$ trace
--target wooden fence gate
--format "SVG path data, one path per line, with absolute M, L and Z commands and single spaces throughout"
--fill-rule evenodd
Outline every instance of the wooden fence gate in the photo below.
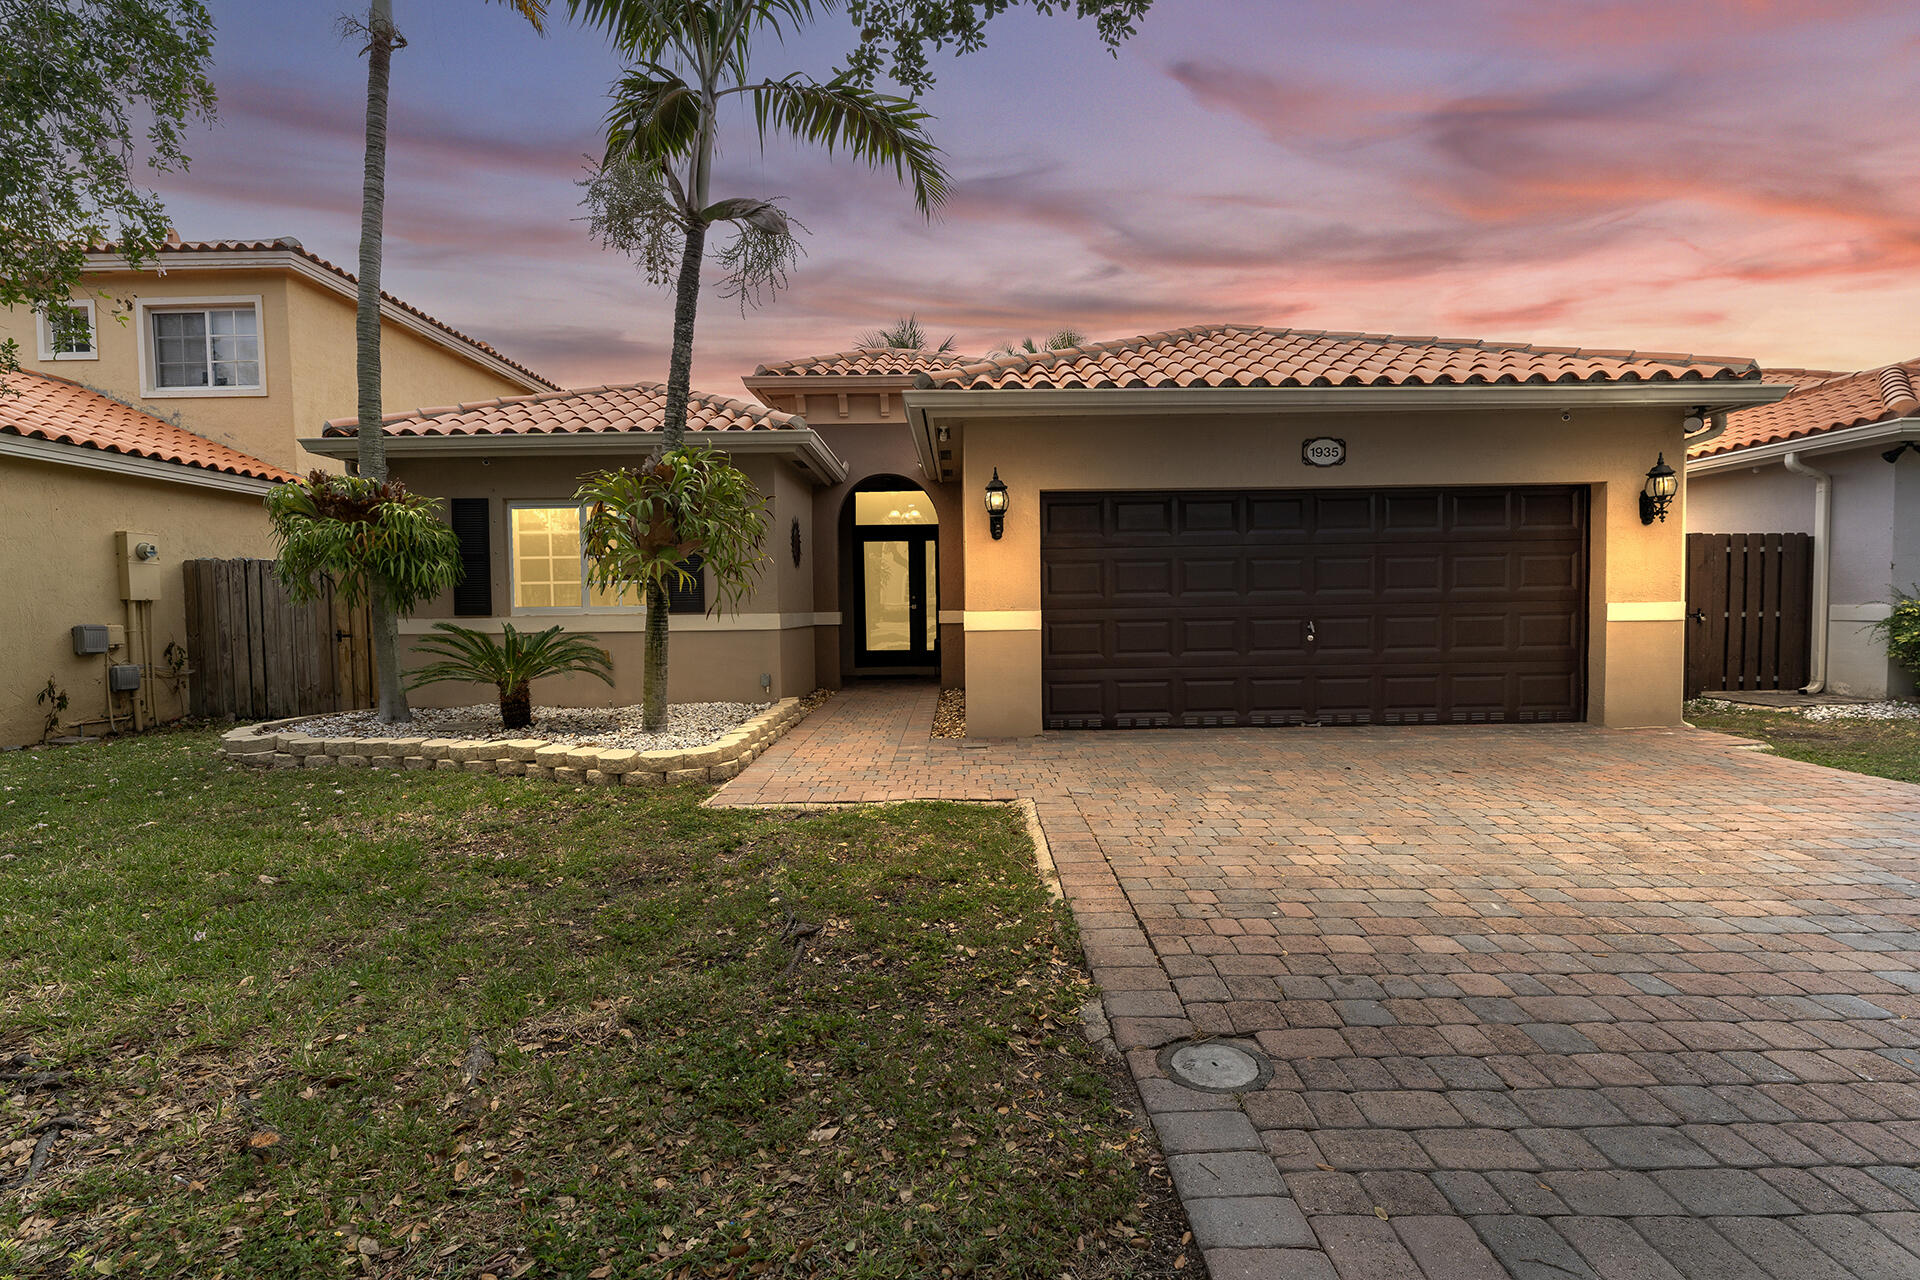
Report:
M 297 605 L 274 574 L 274 561 L 261 559 L 202 559 L 184 561 L 188 643 L 191 666 L 190 704 L 193 715 L 216 719 L 268 719 L 371 707 L 376 693 L 371 652 L 369 611 L 365 602 L 349 607 L 335 596 L 330 582 L 315 601 Z
M 1686 697 L 1714 691 L 1793 690 L 1804 686 L 1810 677 L 1808 648 L 1811 616 L 1812 537 L 1802 533 L 1738 534 L 1687 534 L 1687 592 Z

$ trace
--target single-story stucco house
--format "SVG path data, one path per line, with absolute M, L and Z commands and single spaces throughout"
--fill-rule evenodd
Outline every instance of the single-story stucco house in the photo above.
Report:
M 1049 728 L 1587 721 L 1615 726 L 1676 725 L 1682 716 L 1683 521 L 1668 467 L 1725 415 L 1785 395 L 1749 360 L 1211 324 L 1066 350 L 978 359 L 873 349 L 763 365 L 744 381 L 759 402 L 696 395 L 691 426 L 699 440 L 729 453 L 769 498 L 772 534 L 759 587 L 736 615 L 709 615 L 699 592 L 675 605 L 672 677 L 675 700 L 780 696 L 906 671 L 966 686 L 970 735 L 1027 736 Z M 641 610 L 601 606 L 584 584 L 573 491 L 582 472 L 635 463 L 658 445 L 662 388 L 645 382 L 430 408 L 388 419 L 392 472 L 416 490 L 445 497 L 466 552 L 467 582 L 405 624 L 416 635 L 444 616 L 488 626 L 559 623 L 601 636 L 613 654 L 621 702 L 639 698 Z M 304 445 L 335 459 L 352 456 L 354 424 L 340 420 Z M 539 697 L 604 703 L 603 687 L 555 680 Z
M 272 556 L 273 548 L 262 497 L 294 474 L 66 379 L 24 371 L 6 375 L 0 401 L 0 529 L 5 529 L 5 591 L 0 593 L 0 653 L 7 655 L 0 685 L 0 747 L 39 741 L 55 708 L 37 697 L 50 683 L 69 703 L 53 733 L 104 732 L 176 719 L 187 707 L 186 683 L 168 675 L 167 648 L 188 643 L 182 561 L 203 557 Z M 78 654 L 72 630 L 76 625 L 107 628 L 105 652 Z M 135 665 L 142 672 L 137 692 L 110 693 L 110 667 Z
M 1812 536 L 1811 680 L 1828 691 L 1872 697 L 1909 696 L 1915 691 L 1912 678 L 1888 658 L 1884 641 L 1871 631 L 1872 624 L 1889 616 L 1889 601 L 1896 590 L 1913 591 L 1920 574 L 1920 359 L 1854 373 L 1808 370 L 1767 370 L 1768 380 L 1793 385 L 1785 399 L 1731 413 L 1726 432 L 1691 449 L 1686 467 L 1689 533 L 1800 533 Z

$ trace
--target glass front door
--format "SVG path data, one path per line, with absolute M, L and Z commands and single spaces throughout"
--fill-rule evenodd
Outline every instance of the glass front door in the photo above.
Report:
M 857 493 L 854 535 L 855 567 L 859 577 L 855 593 L 856 664 L 860 666 L 929 666 L 937 664 L 938 634 L 937 571 L 937 528 L 924 495 L 893 492 Z

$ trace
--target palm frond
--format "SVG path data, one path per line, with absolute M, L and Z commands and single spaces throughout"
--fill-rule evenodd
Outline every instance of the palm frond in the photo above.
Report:
M 611 661 L 594 636 L 567 632 L 560 624 L 533 634 L 520 632 L 510 623 L 503 624 L 502 638 L 449 622 L 437 622 L 432 633 L 416 641 L 416 649 L 440 660 L 409 672 L 409 689 L 446 681 L 492 683 L 504 691 L 525 685 L 536 679 L 560 674 L 587 674 L 613 685 Z
M 863 348 L 885 348 L 915 350 L 925 350 L 929 348 L 930 335 L 917 319 L 917 315 L 910 314 L 899 318 L 893 325 L 870 331 L 856 339 L 856 345 Z M 936 354 L 946 354 L 954 349 L 957 335 L 950 334 L 932 349 Z
M 733 70 L 735 80 L 746 76 L 747 33 L 755 28 L 766 27 L 778 38 L 821 12 L 837 8 L 837 0 L 568 0 L 569 14 L 576 20 L 606 33 L 617 51 L 628 57 L 655 61 L 671 51 L 684 53 L 698 46 L 720 52 L 725 64 L 714 71 Z
M 532 25 L 537 33 L 545 34 L 545 20 L 548 7 L 547 0 L 495 0 L 513 8 Z
M 799 73 L 781 79 L 763 81 L 728 91 L 749 94 L 762 145 L 775 130 L 820 146 L 831 155 L 840 151 L 872 168 L 891 167 L 897 176 L 911 183 L 917 207 L 928 216 L 946 200 L 951 186 L 938 149 L 925 129 L 932 117 L 910 100 L 872 91 L 842 77 L 823 83 Z
M 603 167 L 613 167 L 623 162 L 654 163 L 683 159 L 693 154 L 699 142 L 704 110 L 699 94 L 680 75 L 651 64 L 626 70 L 611 89 L 613 104 L 606 118 L 608 140 Z

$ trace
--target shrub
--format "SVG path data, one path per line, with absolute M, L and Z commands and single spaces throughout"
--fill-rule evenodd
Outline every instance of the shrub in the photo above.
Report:
M 592 635 L 567 635 L 559 624 L 529 636 L 506 623 L 500 641 L 487 633 L 445 622 L 434 624 L 434 633 L 418 641 L 418 648 L 442 659 L 411 673 L 409 689 L 446 681 L 493 683 L 498 690 L 503 727 L 513 730 L 531 725 L 531 681 L 548 675 L 591 674 L 611 686 L 613 682 L 610 659 Z
M 1872 631 L 1886 643 L 1888 655 L 1911 675 L 1920 681 L 1920 585 L 1907 592 L 1895 592 L 1890 616 L 1873 624 Z

